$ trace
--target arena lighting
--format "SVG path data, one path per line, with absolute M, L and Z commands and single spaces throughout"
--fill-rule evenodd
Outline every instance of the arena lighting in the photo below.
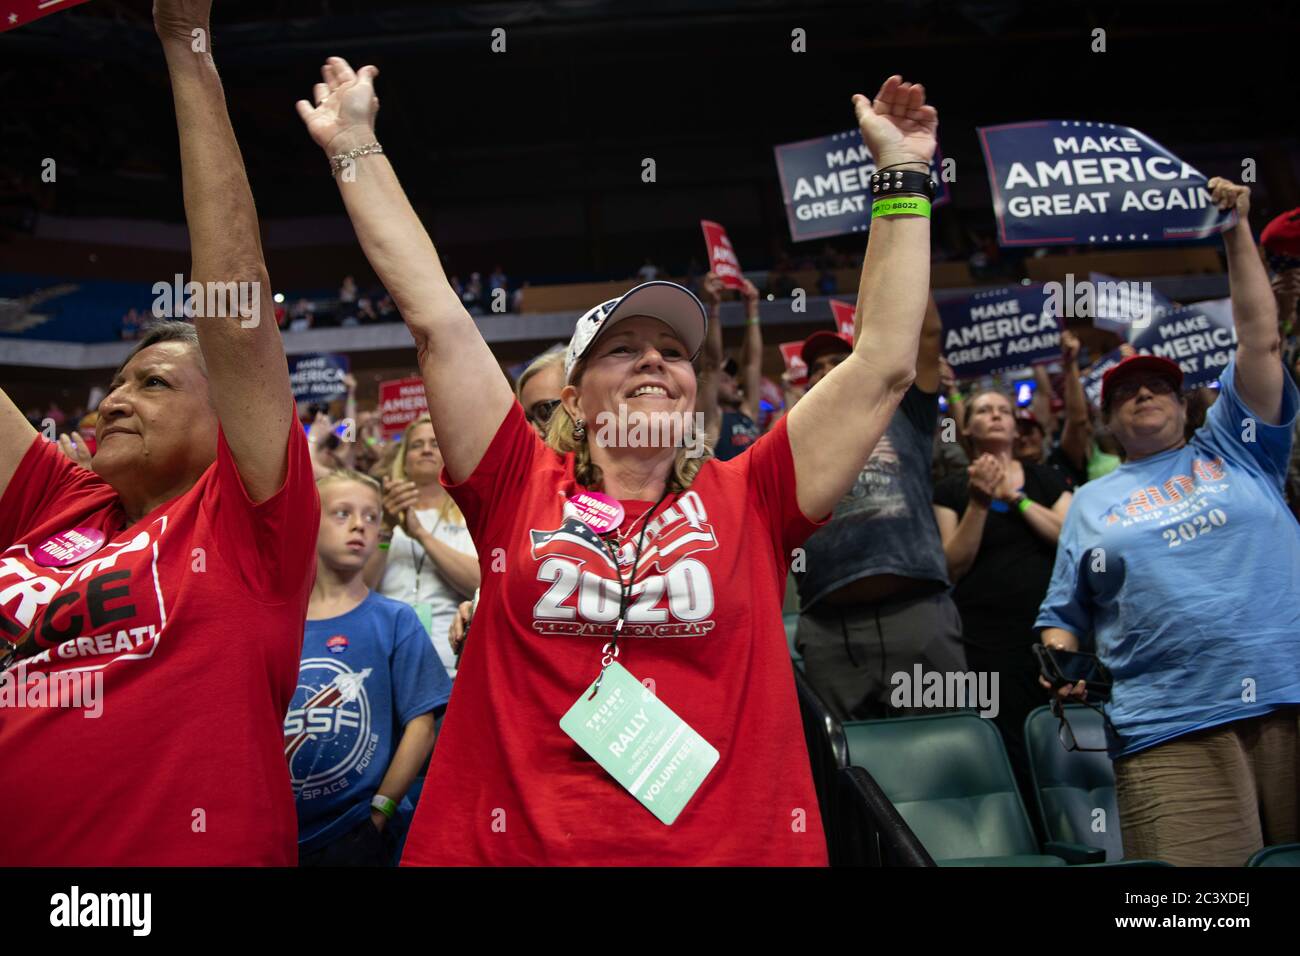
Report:
M 274 302 L 278 304 L 283 303 L 285 299 L 283 293 L 275 293 L 273 297 Z

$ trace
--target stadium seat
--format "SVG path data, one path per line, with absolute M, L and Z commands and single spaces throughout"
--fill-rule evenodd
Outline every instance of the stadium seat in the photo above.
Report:
M 1122 839 L 1116 801 L 1113 765 L 1105 752 L 1067 751 L 1059 738 L 1059 722 L 1047 705 L 1034 709 L 1026 718 L 1024 733 L 1039 815 L 1048 840 L 1094 847 L 1104 850 L 1106 861 L 1118 861 L 1123 857 Z M 1079 744 L 1086 747 L 1105 746 L 1104 724 L 1100 715 L 1089 707 L 1074 704 L 1066 706 L 1066 716 Z M 1103 811 L 1101 832 L 1093 829 L 1097 810 Z
M 1266 847 L 1252 855 L 1246 863 L 1247 867 L 1295 867 L 1300 866 L 1300 843 L 1291 843 Z
M 831 843 L 833 865 L 860 866 L 935 866 L 935 862 L 869 773 L 861 767 L 848 766 L 838 770 L 839 787 L 834 820 L 834 837 Z
M 843 728 L 851 765 L 865 767 L 939 866 L 1064 866 L 1062 856 L 1040 854 L 1000 736 L 993 723 L 967 712 L 947 714 L 844 723 Z

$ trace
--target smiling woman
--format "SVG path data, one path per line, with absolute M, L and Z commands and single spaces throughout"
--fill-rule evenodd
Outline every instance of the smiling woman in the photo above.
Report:
M 174 93 L 194 285 L 222 297 L 235 288 L 255 290 L 260 299 L 249 324 L 236 309 L 205 310 L 194 326 L 170 321 L 155 327 L 117 372 L 98 410 L 97 447 L 89 470 L 74 463 L 32 429 L 7 397 L 0 394 L 0 659 L 4 681 L 21 682 L 51 674 L 88 673 L 104 680 L 102 716 L 51 705 L 6 712 L 0 722 L 0 793 L 19 793 L 39 774 L 43 809 L 58 826 L 11 826 L 0 841 L 0 865 L 292 865 L 297 857 L 295 812 L 283 750 L 282 717 L 294 691 L 318 526 L 318 505 L 304 434 L 298 429 L 278 327 L 255 319 L 273 311 L 253 203 L 211 55 L 192 49 L 192 32 L 209 30 L 204 0 L 156 0 L 154 11 Z M 214 707 L 221 713 L 221 733 L 212 733 Z
M 608 416 L 693 416 L 698 385 L 693 363 L 706 337 L 706 310 L 687 289 L 669 282 L 648 281 L 580 317 L 565 355 L 564 384 L 544 442 L 528 421 L 473 321 L 456 295 L 375 134 L 377 69 L 331 57 L 298 113 L 336 172 L 341 195 L 363 250 L 414 336 L 447 490 L 462 508 L 478 551 L 483 581 L 473 627 L 403 861 L 409 864 L 618 864 L 819 865 L 827 861 L 780 612 L 791 554 L 852 485 L 915 375 L 915 360 L 928 293 L 929 201 L 916 195 L 905 211 L 883 204 L 870 232 L 858 309 L 863 343 L 765 436 L 729 462 L 693 454 L 669 441 L 604 440 L 597 431 Z M 880 167 L 929 168 L 938 120 L 921 86 L 893 76 L 873 99 L 851 98 L 863 139 Z

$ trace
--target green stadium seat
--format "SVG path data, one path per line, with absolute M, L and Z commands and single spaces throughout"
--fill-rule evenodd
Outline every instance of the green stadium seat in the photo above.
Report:
M 1124 854 L 1116 798 L 1113 766 L 1106 752 L 1067 751 L 1059 737 L 1059 721 L 1047 705 L 1034 709 L 1026 718 L 1024 734 L 1036 797 L 1037 808 L 1047 839 L 1103 849 L 1107 861 L 1119 861 Z M 1064 711 L 1080 747 L 1105 747 L 1104 722 L 1095 710 L 1079 704 L 1069 704 Z M 1104 829 L 1094 830 L 1098 821 Z
M 1266 847 L 1253 855 L 1245 864 L 1249 867 L 1295 867 L 1300 866 L 1300 843 L 1291 843 Z
M 843 723 L 850 763 L 867 770 L 932 857 L 942 866 L 1065 866 L 1062 856 L 1041 854 L 1014 779 L 1001 737 L 994 724 L 967 711 L 929 716 Z

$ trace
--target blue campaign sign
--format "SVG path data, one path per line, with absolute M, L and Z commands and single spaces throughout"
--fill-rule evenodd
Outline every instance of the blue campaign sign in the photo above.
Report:
M 1184 389 L 1210 384 L 1218 379 L 1235 351 L 1237 338 L 1232 316 L 1230 298 L 1199 303 L 1170 312 L 1141 329 L 1133 328 L 1130 333 L 1130 342 L 1139 353 L 1157 355 L 1176 361 L 1184 373 Z
M 1122 353 L 1118 348 L 1105 354 L 1092 365 L 1080 378 L 1085 395 L 1089 403 L 1095 407 L 1100 407 L 1101 401 L 1101 390 L 1104 374 L 1120 362 L 1123 357 Z
M 869 230 L 871 193 L 870 177 L 876 170 L 875 164 L 857 129 L 812 139 L 775 146 L 774 150 L 791 237 L 795 242 L 865 231 Z M 942 168 L 942 158 L 937 149 L 930 172 L 939 184 L 933 206 L 949 201 L 947 186 L 939 172 Z
M 1005 369 L 1016 368 L 1059 357 L 1061 351 L 1060 334 L 1063 320 L 1050 302 L 1042 284 L 986 290 L 938 302 L 943 331 L 943 355 L 958 378 L 970 378 Z
M 349 361 L 346 355 L 321 353 L 290 358 L 290 379 L 295 401 L 325 402 L 344 397 L 348 392 L 343 380 L 349 369 Z
M 1221 213 L 1210 201 L 1206 177 L 1138 130 L 1109 123 L 1051 120 L 978 128 L 992 192 L 1001 246 L 1072 244 L 1158 244 L 1203 239 L 1235 224 L 1235 212 Z
M 1121 280 L 1101 273 L 1090 272 L 1089 279 L 1094 301 L 1092 313 L 1090 317 L 1094 326 L 1120 335 L 1127 339 L 1129 327 L 1136 322 L 1140 326 L 1152 319 L 1157 319 L 1178 307 L 1173 302 L 1154 288 L 1149 281 Z M 1071 280 L 1071 276 L 1067 275 L 1067 283 Z

